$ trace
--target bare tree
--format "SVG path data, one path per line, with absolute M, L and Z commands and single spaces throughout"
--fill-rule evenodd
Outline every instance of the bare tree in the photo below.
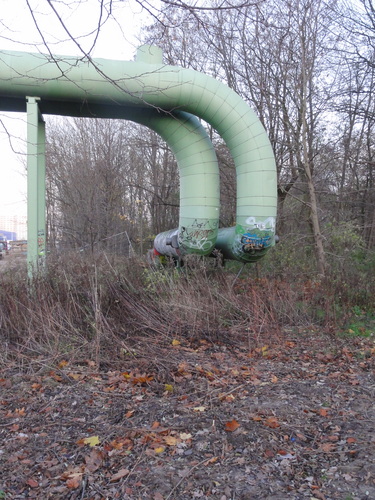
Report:
M 321 83 L 326 77 L 325 60 L 328 52 L 333 50 L 335 40 L 330 33 L 331 13 L 323 1 L 291 0 L 282 4 L 273 0 L 267 1 L 225 13 L 221 10 L 210 12 L 201 31 L 196 28 L 194 36 L 201 38 L 201 45 L 205 44 L 206 69 L 221 68 L 217 76 L 221 77 L 237 92 L 255 108 L 270 137 L 276 155 L 279 177 L 280 207 L 292 188 L 302 190 L 293 194 L 300 197 L 302 206 L 309 207 L 309 221 L 313 238 L 318 271 L 323 276 L 326 265 L 314 176 L 319 153 L 317 146 L 321 143 L 320 130 L 320 121 L 327 110 L 328 93 Z
M 360 4 L 337 0 L 328 3 L 323 0 L 287 0 L 281 4 L 276 0 L 194 3 L 177 0 L 162 0 L 158 8 L 141 0 L 132 0 L 133 9 L 148 13 L 153 24 L 144 31 L 141 40 L 162 45 L 166 62 L 202 71 L 224 81 L 254 107 L 270 137 L 276 157 L 279 179 L 279 231 L 300 231 L 303 236 L 309 236 L 315 251 L 318 273 L 323 274 L 327 265 L 321 225 L 353 220 L 360 226 L 369 248 L 374 246 L 374 212 L 373 129 L 374 110 L 372 94 L 374 62 L 374 0 L 360 0 Z M 123 187 L 119 212 L 122 222 L 134 220 L 138 228 L 133 237 L 139 240 L 148 232 L 154 233 L 175 225 L 178 201 L 178 178 L 175 162 L 167 147 L 154 133 L 139 133 L 139 127 L 126 128 L 126 139 L 121 147 L 126 158 L 120 166 L 126 177 Z M 126 3 L 121 1 L 101 0 L 97 5 L 95 24 L 80 31 L 73 23 L 72 9 L 85 9 L 85 2 L 46 2 L 46 6 L 59 26 L 59 35 L 69 41 L 83 58 L 91 58 L 108 24 L 114 22 L 119 28 L 121 16 Z M 112 154 L 105 145 L 101 154 L 90 149 L 80 157 L 72 153 L 71 164 L 84 165 L 93 162 L 99 182 L 94 193 L 86 193 L 96 206 L 109 207 L 93 218 L 102 226 L 111 227 L 113 193 L 106 197 L 114 171 Z M 231 224 L 233 210 L 233 165 L 223 143 L 209 130 L 217 150 L 222 174 L 222 224 Z M 29 0 L 29 12 L 38 40 L 37 48 L 53 53 L 51 41 L 43 24 L 43 12 Z M 87 216 L 84 228 L 90 227 L 95 245 L 107 237 L 104 229 L 99 231 Z M 55 202 L 64 186 L 64 180 L 57 175 L 49 188 Z M 61 214 L 60 204 L 53 203 L 50 228 Z M 85 175 L 76 173 L 77 186 L 81 182 L 83 190 Z M 87 208 L 83 211 L 94 213 L 94 207 Z
M 123 251 L 124 245 L 119 245 L 119 241 L 127 243 L 129 238 L 143 250 L 144 240 L 161 231 L 176 226 L 178 222 L 178 175 L 176 163 L 171 152 L 155 133 L 142 127 L 118 120 L 76 119 L 70 121 L 49 123 L 47 176 L 48 182 L 48 221 L 50 242 L 75 248 L 87 248 L 91 250 Z
M 360 3 L 342 2 L 336 5 L 336 12 L 340 17 L 340 26 L 336 29 L 342 35 L 338 53 L 340 57 L 340 69 L 337 73 L 336 92 L 334 107 L 338 117 L 337 153 L 341 160 L 341 167 L 338 190 L 339 198 L 340 217 L 345 221 L 350 221 L 357 226 L 368 248 L 374 248 L 375 218 L 375 201 L 373 141 L 374 131 L 375 107 L 373 92 L 375 77 L 374 50 L 375 44 L 375 15 L 374 4 L 372 0 L 360 0 Z

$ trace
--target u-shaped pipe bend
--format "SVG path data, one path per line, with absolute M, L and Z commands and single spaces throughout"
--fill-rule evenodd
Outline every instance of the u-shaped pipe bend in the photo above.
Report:
M 275 159 L 266 131 L 253 111 L 236 93 L 220 82 L 199 72 L 163 64 L 161 50 L 151 46 L 144 46 L 139 49 L 136 62 L 116 61 L 101 59 L 80 60 L 74 57 L 37 54 L 4 51 L 0 52 L 0 110 L 21 111 L 25 106 L 25 96 L 37 96 L 41 98 L 39 106 L 42 113 L 111 118 L 123 117 L 125 107 L 133 107 L 145 110 L 152 108 L 168 112 L 183 111 L 199 117 L 212 125 L 225 141 L 233 157 L 236 168 L 237 192 L 236 226 L 219 230 L 215 246 L 228 258 L 249 262 L 257 260 L 275 243 L 275 227 L 277 199 Z M 191 213 L 185 213 L 191 224 L 197 218 L 198 224 L 195 234 L 189 233 L 189 237 L 198 239 L 204 235 L 203 231 L 207 230 L 206 236 L 211 242 L 217 229 L 211 222 L 204 223 L 206 215 L 199 211 L 197 203 L 201 203 L 202 193 L 209 186 L 213 173 L 210 159 L 205 188 L 186 178 L 186 187 L 189 197 L 197 199 L 190 205 Z M 166 142 L 170 145 L 175 128 L 161 125 Z M 182 220 L 177 238 L 182 249 L 187 242 L 183 239 Z M 211 208 L 215 210 L 208 201 L 207 212 L 207 221 L 217 220 L 211 214 Z M 180 172 L 184 169 L 180 161 Z M 194 210 L 200 215 L 195 218 Z M 181 209 L 185 217 L 183 205 Z

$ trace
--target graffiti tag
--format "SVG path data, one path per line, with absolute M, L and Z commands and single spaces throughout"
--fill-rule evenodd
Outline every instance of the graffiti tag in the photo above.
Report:
M 242 248 L 244 252 L 248 253 L 254 250 L 260 250 L 269 247 L 271 244 L 271 235 L 262 236 L 252 233 L 247 233 L 243 234 L 241 238 Z
M 179 233 L 179 241 L 182 246 L 186 246 L 199 252 L 206 252 L 211 250 L 216 237 L 217 229 L 218 225 L 217 221 L 206 220 L 200 221 L 196 218 L 190 226 L 181 226 Z

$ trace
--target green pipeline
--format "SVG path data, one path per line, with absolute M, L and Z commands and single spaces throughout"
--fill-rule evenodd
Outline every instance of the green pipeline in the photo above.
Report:
M 36 96 L 41 98 L 40 109 L 42 113 L 110 118 L 114 118 L 122 115 L 121 107 L 152 108 L 169 112 L 182 111 L 198 116 L 213 126 L 225 141 L 235 162 L 237 182 L 237 198 L 236 225 L 232 228 L 219 229 L 216 246 L 226 257 L 249 263 L 260 258 L 275 241 L 276 201 L 276 170 L 273 152 L 265 130 L 253 111 L 236 93 L 220 82 L 204 74 L 191 70 L 162 64 L 162 50 L 152 46 L 144 46 L 139 49 L 136 62 L 95 59 L 90 60 L 64 56 L 53 56 L 20 52 L 0 51 L 0 110 L 21 111 L 25 109 L 25 96 Z M 216 230 L 211 225 L 211 214 L 206 220 L 201 216 L 193 233 L 186 236 L 195 242 L 206 235 L 205 231 Z M 192 207 L 198 207 L 203 189 L 200 182 L 186 182 Z M 184 244 L 180 226 L 178 237 L 179 245 Z M 169 145 L 169 137 L 164 137 Z

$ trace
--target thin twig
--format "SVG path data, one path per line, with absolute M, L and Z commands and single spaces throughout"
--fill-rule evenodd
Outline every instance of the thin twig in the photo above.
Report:
M 234 279 L 232 283 L 232 289 L 233 287 L 236 282 L 238 278 L 242 272 L 246 263 L 243 263 L 241 267 Z
M 88 480 L 87 476 L 84 476 L 83 479 L 82 483 L 82 487 L 81 500 L 83 500 L 84 496 L 85 496 L 86 488 Z

